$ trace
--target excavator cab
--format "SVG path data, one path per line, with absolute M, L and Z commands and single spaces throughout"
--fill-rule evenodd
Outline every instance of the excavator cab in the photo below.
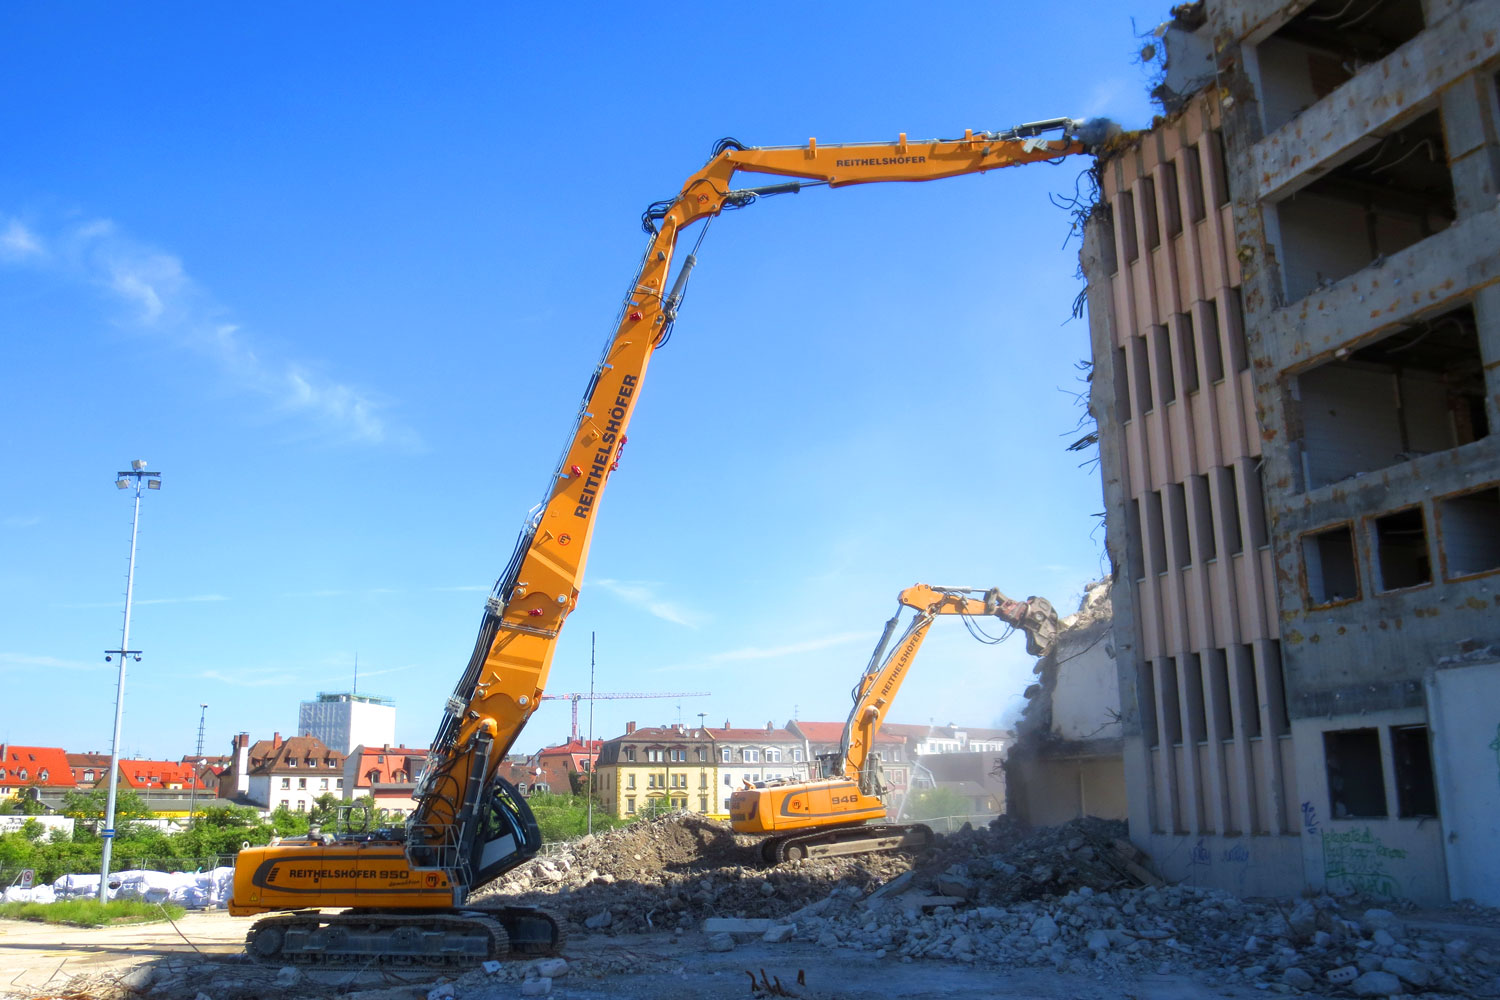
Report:
M 541 850 L 542 838 L 537 822 L 525 799 L 511 782 L 496 776 L 474 843 L 470 859 L 470 867 L 473 874 L 473 885 L 482 885 L 535 856 Z

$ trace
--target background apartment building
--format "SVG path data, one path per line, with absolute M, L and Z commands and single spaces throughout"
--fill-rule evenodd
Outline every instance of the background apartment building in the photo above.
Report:
M 316 799 L 327 793 L 344 798 L 344 754 L 329 748 L 313 737 L 298 736 L 283 740 L 278 732 L 269 740 L 260 740 L 251 745 L 248 733 L 240 733 L 234 738 L 232 760 L 220 776 L 218 796 L 265 809 L 285 808 L 298 812 L 309 812 Z
M 1500 453 L 1489 430 L 1500 416 L 1500 94 L 1500 3 L 1435 0 L 1242 0 L 1181 8 L 1166 32 L 1168 120 L 1099 163 L 1101 197 L 1083 246 L 1095 367 L 1092 409 L 1098 421 L 1110 544 L 1131 832 L 1168 876 L 1258 894 L 1327 886 L 1425 902 L 1464 897 L 1500 903 L 1500 872 L 1483 847 L 1500 832 L 1500 783 L 1495 780 L 1500 671 Z
M 626 818 L 657 811 L 688 810 L 703 813 L 712 813 L 715 801 L 713 742 L 707 731 L 681 726 L 637 728 L 632 721 L 623 735 L 604 742 L 599 751 L 596 796 L 619 817 Z
M 297 734 L 316 737 L 326 746 L 343 754 L 349 754 L 358 746 L 386 746 L 394 743 L 396 711 L 393 701 L 381 697 L 355 693 L 319 693 L 314 700 L 300 702 Z
M 732 728 L 726 719 L 726 727 L 705 729 L 715 744 L 715 792 L 712 813 L 727 815 L 729 795 L 746 784 L 784 778 L 803 777 L 807 775 L 805 742 L 795 733 L 769 723 L 762 729 Z

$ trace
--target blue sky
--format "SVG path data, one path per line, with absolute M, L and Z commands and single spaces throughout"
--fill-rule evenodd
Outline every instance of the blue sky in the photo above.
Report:
M 299 700 L 348 687 L 357 655 L 361 689 L 397 700 L 399 741 L 425 746 L 471 647 L 485 596 L 552 472 L 579 398 L 645 242 L 637 220 L 648 202 L 673 195 L 721 135 L 763 145 L 945 136 L 1062 115 L 1108 115 L 1137 128 L 1151 117 L 1135 34 L 1165 16 L 1165 5 L 864 2 L 759 13 L 682 5 L 255 5 L 7 5 L 0 13 L 0 400 L 0 439 L 14 471 L 0 502 L 0 740 L 108 751 L 116 674 L 101 652 L 119 645 L 132 504 L 112 476 L 138 457 L 164 472 L 164 489 L 144 498 L 131 644 L 146 651 L 128 678 L 123 751 L 174 758 L 192 750 L 201 703 L 207 703 L 207 752 L 223 752 L 234 732 L 292 732 Z M 1068 611 L 1103 567 L 1098 472 L 1070 452 L 1088 328 L 1069 314 L 1080 288 L 1068 214 L 1047 197 L 1072 194 L 1086 160 L 1075 160 L 918 185 L 873 185 L 765 200 L 713 223 L 672 341 L 652 361 L 621 465 L 604 500 L 581 600 L 561 640 L 548 690 L 588 690 L 590 633 L 598 633 L 598 691 L 713 691 L 712 697 L 595 703 L 595 735 L 616 736 L 627 722 L 842 720 L 850 688 L 901 588 L 920 581 L 1045 595 Z M 947 620 L 936 629 L 893 715 L 899 720 L 998 725 L 1032 676 L 1021 640 L 985 647 Z M 567 736 L 568 706 L 545 704 L 516 746 L 527 751 Z

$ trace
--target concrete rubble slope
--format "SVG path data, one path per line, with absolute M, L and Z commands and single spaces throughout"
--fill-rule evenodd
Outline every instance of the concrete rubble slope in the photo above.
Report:
M 995 990 L 1041 997 L 1242 997 L 1281 994 L 1471 997 L 1500 996 L 1500 912 L 1460 907 L 1430 913 L 1352 897 L 1242 901 L 1219 891 L 1160 884 L 1124 838 L 1124 824 L 1088 819 L 1032 832 L 1003 817 L 990 826 L 941 837 L 930 851 L 761 866 L 752 840 L 735 837 L 724 824 L 682 814 L 581 840 L 515 871 L 484 893 L 484 901 L 539 905 L 563 918 L 570 934 L 561 959 L 512 961 L 453 977 L 421 972 L 312 971 L 251 965 L 234 955 L 177 953 L 136 966 L 133 992 L 118 983 L 123 965 L 78 981 L 83 992 L 29 988 L 29 996 L 145 996 L 179 1000 L 347 995 L 379 1000 L 507 997 L 529 995 L 586 997 L 763 996 L 851 997 L 992 995 Z M 0 931 L 0 968 L 10 965 L 4 925 Z

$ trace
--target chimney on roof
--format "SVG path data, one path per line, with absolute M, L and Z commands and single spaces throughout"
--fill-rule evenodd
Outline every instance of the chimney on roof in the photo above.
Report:
M 236 749 L 249 746 L 249 736 L 248 732 L 241 732 L 235 737 L 234 748 Z
M 634 721 L 626 722 L 626 736 L 634 733 L 636 729 L 636 724 Z
M 730 721 L 727 717 L 724 724 L 724 729 L 728 730 L 731 728 Z
M 769 719 L 766 725 L 766 730 L 768 734 L 774 730 L 774 726 L 772 721 Z
M 273 732 L 273 748 L 279 748 L 282 742 L 279 732 Z

